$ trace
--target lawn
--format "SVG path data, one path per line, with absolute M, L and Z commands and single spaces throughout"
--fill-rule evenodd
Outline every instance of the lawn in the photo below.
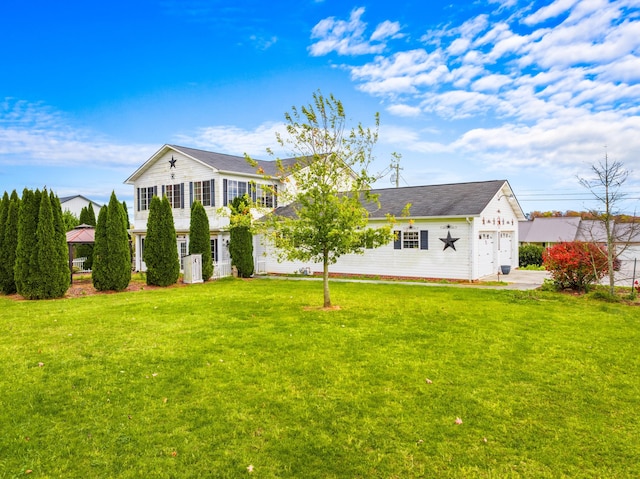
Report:
M 332 299 L 341 309 L 322 312 L 322 288 L 319 282 L 259 279 L 248 281 L 230 279 L 186 287 L 35 302 L 0 299 L 0 478 L 18 477 L 165 478 L 215 477 L 368 478 L 458 477 L 463 478 L 640 477 L 640 308 L 553 293 L 485 290 L 424 285 L 332 283 Z

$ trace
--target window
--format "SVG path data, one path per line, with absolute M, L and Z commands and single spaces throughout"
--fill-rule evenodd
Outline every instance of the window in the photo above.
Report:
M 415 249 L 428 250 L 428 230 L 411 230 L 405 231 L 397 230 L 393 232 L 395 233 L 394 243 L 394 249 Z
M 252 199 L 259 207 L 273 208 L 277 207 L 277 201 L 276 197 L 277 193 L 277 185 L 268 185 L 253 183 L 251 186 L 251 193 Z
M 403 249 L 417 249 L 419 246 L 419 231 L 403 231 L 402 245 Z
M 157 194 L 156 191 L 156 187 L 146 187 L 142 188 L 137 188 L 137 210 L 140 211 L 144 210 L 148 210 L 151 202 L 152 197 Z
M 194 201 L 198 201 L 204 206 L 215 206 L 214 197 L 214 180 L 209 180 L 205 181 L 197 181 L 191 183 L 191 205 Z
M 211 238 L 210 241 L 211 254 L 212 260 L 214 264 L 218 262 L 218 239 L 216 238 Z
M 163 186 L 163 193 L 167 197 L 172 208 L 183 208 L 182 196 L 183 184 L 176 184 L 174 185 L 167 185 Z
M 247 182 L 232 180 L 223 179 L 223 205 L 226 206 L 235 198 L 247 194 Z

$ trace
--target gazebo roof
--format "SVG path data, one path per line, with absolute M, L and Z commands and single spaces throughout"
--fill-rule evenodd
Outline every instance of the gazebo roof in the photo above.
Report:
M 66 242 L 69 244 L 91 244 L 95 242 L 95 229 L 92 225 L 83 224 L 78 226 L 72 230 L 66 233 Z

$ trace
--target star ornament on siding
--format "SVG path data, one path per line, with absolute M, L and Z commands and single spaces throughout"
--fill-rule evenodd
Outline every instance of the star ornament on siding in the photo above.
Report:
M 439 238 L 441 241 L 445 243 L 445 245 L 443 251 L 450 247 L 455 251 L 456 251 L 455 242 L 459 240 L 461 238 L 452 238 L 452 237 L 449 231 L 446 238 Z
M 172 155 L 172 157 L 169 161 L 170 165 L 170 169 L 172 168 L 176 168 L 176 161 L 177 161 Z

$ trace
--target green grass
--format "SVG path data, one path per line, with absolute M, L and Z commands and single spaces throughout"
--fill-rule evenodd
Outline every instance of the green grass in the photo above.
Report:
M 551 293 L 506 291 L 416 285 L 332 283 L 332 300 L 342 309 L 326 312 L 313 307 L 323 302 L 319 282 L 259 279 L 254 281 L 226 280 L 188 287 L 36 302 L 0 298 L 0 477 L 63 477 L 195 478 L 210 477 L 373 478 L 452 477 L 510 478 L 579 477 L 617 478 L 640 477 L 640 435 L 640 311 L 637 307 Z

